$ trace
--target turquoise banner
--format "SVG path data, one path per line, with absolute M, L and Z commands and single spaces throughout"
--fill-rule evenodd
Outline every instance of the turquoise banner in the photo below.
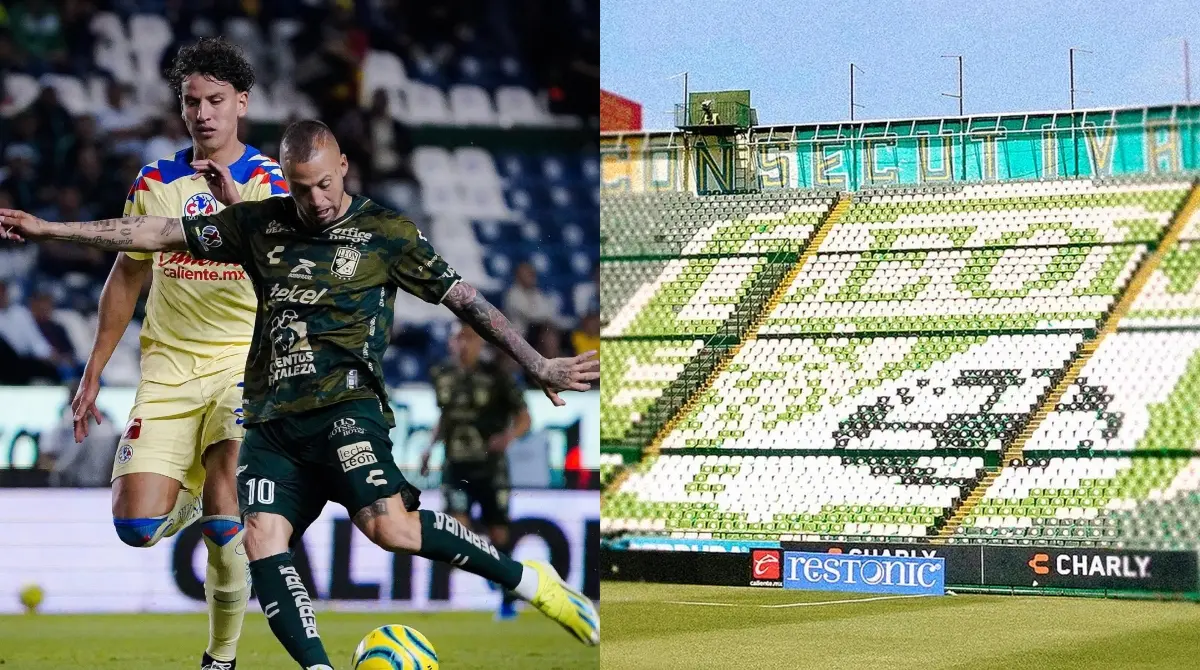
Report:
M 603 190 L 631 192 L 685 190 L 702 193 L 726 191 L 735 181 L 728 172 L 741 160 L 749 159 L 760 189 L 832 187 L 848 191 L 881 186 L 1107 176 L 1170 174 L 1200 169 L 1200 105 L 1175 105 L 1162 107 L 933 119 L 759 127 L 733 142 L 688 141 L 679 133 L 604 134 L 601 139 Z

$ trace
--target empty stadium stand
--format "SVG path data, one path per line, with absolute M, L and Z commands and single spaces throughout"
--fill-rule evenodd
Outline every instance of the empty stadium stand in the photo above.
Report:
M 601 507 L 605 534 L 724 539 L 844 539 L 1200 549 L 1200 252 L 1200 193 L 1189 178 L 1067 179 L 878 189 L 838 195 L 825 190 L 706 196 L 683 193 L 602 193 L 601 233 L 606 394 L 602 408 L 602 441 L 610 451 L 641 448 L 640 462 L 614 457 Z

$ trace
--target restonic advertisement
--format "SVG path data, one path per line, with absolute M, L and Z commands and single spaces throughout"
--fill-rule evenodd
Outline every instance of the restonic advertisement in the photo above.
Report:
M 120 543 L 112 526 L 109 490 L 0 489 L 0 614 L 21 612 L 18 591 L 34 583 L 46 592 L 42 611 L 63 613 L 112 612 L 182 612 L 204 610 L 202 581 L 207 557 L 196 526 L 149 549 L 135 549 Z M 304 536 L 295 564 L 314 597 L 335 609 L 486 609 L 499 605 L 499 595 L 479 576 L 447 569 L 420 558 L 388 553 L 372 545 L 352 524 L 342 507 L 330 503 Z M 569 583 L 598 598 L 599 494 L 585 491 L 516 491 L 512 492 L 511 505 L 516 558 L 550 560 Z M 422 493 L 422 508 L 442 508 L 442 498 L 435 490 Z
M 0 387 L 0 468 L 29 468 L 36 461 L 40 434 L 56 425 L 69 399 L 64 387 Z M 549 467 L 562 469 L 568 448 L 580 445 L 582 468 L 599 469 L 599 392 L 563 394 L 567 404 L 556 409 L 541 392 L 530 391 L 525 394 L 532 421 L 532 432 L 544 434 L 549 448 Z M 402 469 L 414 470 L 419 467 L 421 453 L 428 444 L 432 428 L 439 415 L 433 390 L 423 386 L 409 386 L 389 390 L 389 400 L 395 412 L 397 425 L 391 434 L 395 460 Z M 123 426 L 133 405 L 136 388 L 104 388 L 97 399 L 97 407 L 112 421 Z M 434 453 L 432 468 L 441 467 L 441 448 Z M 521 458 L 522 445 L 514 443 L 511 458 Z
M 782 578 L 784 588 L 792 589 L 913 595 L 944 595 L 945 579 L 945 559 L 904 556 L 875 556 L 858 554 L 798 552 L 787 551 L 783 555 Z
M 910 557 L 923 558 L 945 558 L 946 575 L 944 580 L 946 584 L 963 585 L 977 585 L 983 583 L 981 546 L 889 543 L 857 543 L 822 541 L 782 542 L 784 549 L 799 551 L 835 554 L 843 553 L 851 555 Z

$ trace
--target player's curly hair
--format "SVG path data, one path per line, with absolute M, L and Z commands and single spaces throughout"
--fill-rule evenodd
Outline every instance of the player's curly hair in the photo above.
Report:
M 227 82 L 239 92 L 249 92 L 255 83 L 254 69 L 240 48 L 221 37 L 204 37 L 197 42 L 180 49 L 166 75 L 176 99 L 182 96 L 183 79 L 195 73 L 220 81 Z

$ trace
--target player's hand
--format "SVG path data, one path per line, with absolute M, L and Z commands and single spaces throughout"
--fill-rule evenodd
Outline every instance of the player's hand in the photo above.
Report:
M 230 206 L 238 203 L 242 200 L 236 184 L 227 166 L 221 164 L 211 160 L 200 159 L 194 161 L 189 165 L 198 172 L 190 178 L 194 179 L 204 178 L 213 196 L 225 206 Z
M 95 418 L 97 424 L 102 424 L 102 417 L 95 404 L 96 399 L 100 388 L 99 381 L 85 376 L 80 382 L 77 392 L 72 402 L 74 429 L 74 436 L 76 443 L 82 443 L 89 433 L 89 416 Z
M 0 209 L 0 239 L 19 242 L 36 239 L 46 236 L 49 227 L 47 222 L 24 211 L 7 209 Z
M 562 406 L 566 403 L 559 397 L 558 392 L 567 390 L 582 391 L 590 390 L 592 382 L 600 378 L 600 363 L 596 356 L 598 352 L 590 351 L 577 356 L 568 358 L 545 359 L 529 372 L 534 381 L 541 387 L 554 406 Z

